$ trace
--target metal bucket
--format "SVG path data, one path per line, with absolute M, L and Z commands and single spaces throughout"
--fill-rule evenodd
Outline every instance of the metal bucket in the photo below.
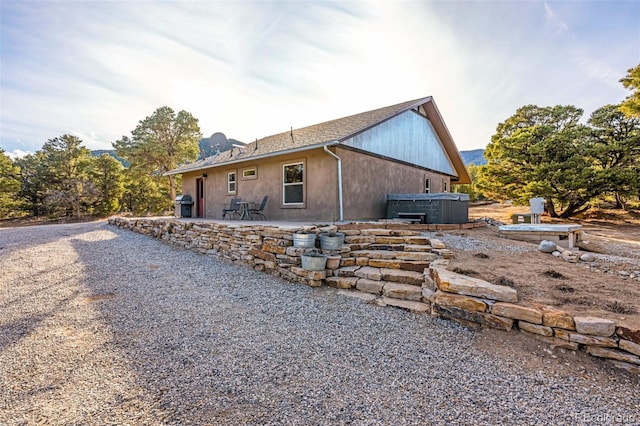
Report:
M 316 234 L 314 233 L 309 233 L 305 234 L 293 233 L 293 243 L 294 247 L 307 248 L 315 248 Z
M 321 271 L 325 270 L 327 259 L 327 255 L 302 255 L 301 258 L 302 264 L 302 268 L 306 270 L 313 271 Z
M 320 233 L 320 243 L 321 249 L 326 250 L 337 250 L 341 249 L 344 243 L 344 237 L 345 237 L 344 233 L 338 232 L 332 235 L 325 233 Z

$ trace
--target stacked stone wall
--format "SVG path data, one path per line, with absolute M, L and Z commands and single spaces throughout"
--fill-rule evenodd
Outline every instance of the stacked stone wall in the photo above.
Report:
M 342 293 L 375 303 L 380 306 L 392 306 L 449 319 L 474 327 L 487 327 L 507 331 L 519 329 L 522 333 L 551 345 L 575 351 L 583 350 L 590 355 L 604 359 L 634 374 L 640 375 L 640 331 L 621 326 L 611 320 L 586 316 L 573 316 L 561 310 L 535 303 L 523 303 L 515 289 L 494 284 L 447 270 L 448 259 L 454 255 L 438 240 L 421 236 L 421 229 L 408 229 L 400 224 L 361 223 L 321 227 L 286 227 L 255 225 L 240 223 L 190 222 L 171 219 L 114 217 L 109 220 L 110 224 L 157 238 L 170 244 L 201 253 L 244 264 L 257 270 L 279 276 L 287 280 L 315 287 L 325 285 L 340 289 Z M 336 260 L 323 271 L 307 271 L 301 267 L 301 255 L 310 249 L 293 247 L 293 233 L 302 230 L 309 232 L 341 232 L 345 234 L 345 244 L 340 250 L 320 251 Z

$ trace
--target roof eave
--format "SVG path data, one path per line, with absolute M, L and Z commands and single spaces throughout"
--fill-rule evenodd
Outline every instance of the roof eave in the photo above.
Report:
M 165 176 L 174 175 L 192 172 L 196 172 L 202 170 L 226 166 L 243 162 L 257 160 L 293 153 L 306 151 L 324 147 L 338 145 L 340 142 L 336 140 L 329 141 L 290 149 L 276 151 L 258 155 L 245 157 L 216 163 L 203 165 L 186 169 L 182 169 L 178 168 L 163 174 Z

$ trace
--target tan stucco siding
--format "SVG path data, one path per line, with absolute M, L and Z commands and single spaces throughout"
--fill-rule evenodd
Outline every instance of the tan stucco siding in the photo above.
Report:
M 195 181 L 205 173 L 205 217 L 214 218 L 221 218 L 223 205 L 228 204 L 233 196 L 239 196 L 245 201 L 260 202 L 266 194 L 270 197 L 265 209 L 266 219 L 279 220 L 330 220 L 338 218 L 337 183 L 337 171 L 336 160 L 321 149 L 317 149 L 254 161 L 250 161 L 183 174 L 184 193 L 196 198 Z M 304 204 L 300 206 L 283 206 L 283 165 L 298 161 L 304 162 L 305 168 Z M 227 192 L 227 175 L 229 171 L 236 171 L 236 191 L 233 195 Z M 243 178 L 243 169 L 256 168 L 256 178 Z
M 448 176 L 403 164 L 344 149 L 338 149 L 337 154 L 342 158 L 343 168 L 344 216 L 346 220 L 367 219 L 377 219 L 386 217 L 386 195 L 401 193 L 425 193 L 425 179 L 430 178 L 431 192 L 442 192 L 445 181 L 448 189 L 450 184 Z

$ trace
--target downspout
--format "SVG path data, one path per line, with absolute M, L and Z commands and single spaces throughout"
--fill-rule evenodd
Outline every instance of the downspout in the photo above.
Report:
M 327 144 L 323 148 L 325 152 L 329 154 L 334 157 L 337 161 L 338 186 L 339 208 L 339 221 L 342 222 L 344 221 L 343 200 L 343 190 L 342 177 L 341 158 L 334 153 L 329 150 Z

